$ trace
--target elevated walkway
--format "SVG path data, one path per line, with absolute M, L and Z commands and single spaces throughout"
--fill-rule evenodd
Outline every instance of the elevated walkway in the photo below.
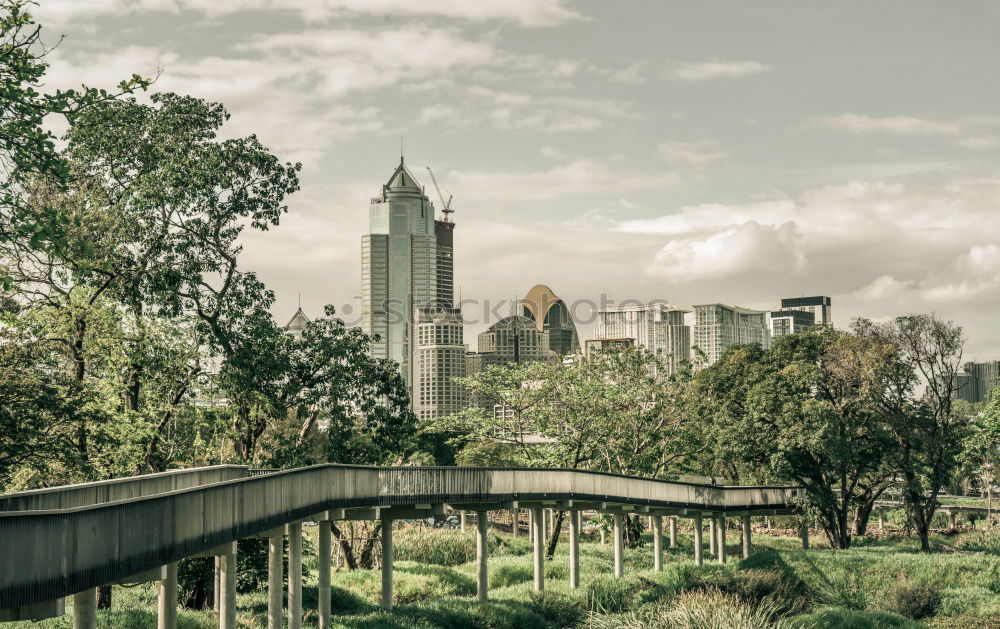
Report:
M 733 516 L 769 515 L 792 512 L 800 491 L 790 487 L 722 487 L 572 470 L 322 465 L 260 474 L 242 466 L 220 466 L 0 495 L 0 611 L 0 619 L 43 615 L 37 606 L 171 566 L 176 580 L 176 561 L 198 555 L 234 556 L 236 540 L 254 536 L 301 535 L 301 522 L 346 519 L 380 519 L 390 532 L 392 520 L 424 518 L 447 507 L 483 513 L 502 509 L 530 509 L 534 515 L 546 507 L 574 512 L 571 522 L 578 522 L 578 511 L 586 509 L 616 514 L 639 513 L 659 519 L 668 515 L 696 520 L 696 558 L 701 562 L 701 518 Z M 389 571 L 387 607 L 391 605 L 391 533 L 383 544 L 383 569 Z M 221 626 L 232 627 L 235 611 L 220 615 Z M 92 627 L 88 613 L 76 626 Z M 289 578 L 289 589 L 302 587 Z M 80 605 L 89 605 L 85 597 L 77 596 Z

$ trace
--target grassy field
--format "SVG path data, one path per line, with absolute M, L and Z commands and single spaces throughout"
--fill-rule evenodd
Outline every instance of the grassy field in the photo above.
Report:
M 534 594 L 528 540 L 491 532 L 490 603 L 476 603 L 473 533 L 415 528 L 396 531 L 395 611 L 379 610 L 379 573 L 369 570 L 335 572 L 332 595 L 336 626 L 357 628 L 410 627 L 460 628 L 579 627 L 607 628 L 656 627 L 725 628 L 810 627 L 1000 627 L 1000 534 L 976 532 L 934 540 L 936 553 L 919 554 L 915 539 L 887 536 L 858 540 L 853 550 L 839 551 L 820 547 L 802 551 L 796 538 L 755 535 L 755 554 L 746 561 L 733 560 L 726 567 L 708 560 L 703 568 L 693 565 L 691 537 L 681 534 L 678 548 L 667 550 L 663 572 L 653 572 L 650 539 L 643 547 L 625 550 L 626 576 L 616 580 L 612 575 L 612 549 L 587 539 L 581 546 L 581 589 L 568 588 L 568 547 L 561 543 L 554 559 L 546 563 L 546 594 Z M 98 627 L 111 628 L 155 627 L 155 588 L 149 585 L 115 589 L 113 610 L 98 613 Z M 240 627 L 264 627 L 265 594 L 257 592 L 238 596 Z M 307 584 L 304 596 L 305 626 L 316 627 L 315 556 L 306 556 Z M 182 610 L 178 626 L 190 629 L 217 626 L 211 612 Z M 27 626 L 51 628 L 72 626 L 68 616 Z M 730 532 L 729 556 L 739 556 L 739 533 Z M 315 528 L 307 528 L 307 535 L 315 536 Z

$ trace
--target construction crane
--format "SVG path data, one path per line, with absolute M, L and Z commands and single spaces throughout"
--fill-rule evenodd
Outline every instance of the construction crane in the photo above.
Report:
M 439 197 L 442 204 L 443 220 L 450 223 L 450 215 L 454 212 L 451 208 L 451 204 L 453 196 L 449 192 L 449 196 L 446 202 L 443 196 L 442 190 L 437 181 L 431 168 L 426 166 Z

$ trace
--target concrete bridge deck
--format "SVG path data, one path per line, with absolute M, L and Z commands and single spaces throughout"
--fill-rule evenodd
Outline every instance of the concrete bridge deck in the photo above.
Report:
M 390 525 L 392 520 L 424 518 L 450 508 L 477 512 L 481 552 L 480 596 L 485 600 L 485 512 L 504 509 L 530 509 L 535 549 L 536 588 L 543 588 L 541 510 L 546 507 L 569 511 L 571 550 L 578 542 L 581 509 L 615 514 L 616 573 L 621 574 L 622 515 L 631 512 L 652 516 L 656 524 L 656 553 L 662 553 L 662 517 L 686 517 L 695 520 L 695 561 L 702 563 L 702 518 L 743 517 L 745 553 L 749 552 L 749 516 L 792 512 L 801 491 L 791 487 L 721 487 L 582 471 L 547 469 L 343 466 L 330 464 L 259 474 L 241 466 L 220 466 L 0 495 L 0 619 L 15 620 L 57 615 L 64 597 L 74 595 L 74 627 L 93 627 L 93 589 L 101 585 L 153 579 L 161 582 L 160 627 L 176 626 L 176 561 L 190 556 L 219 556 L 222 569 L 220 627 L 235 627 L 235 540 L 264 536 L 271 539 L 271 568 L 278 571 L 269 588 L 269 623 L 276 625 L 281 613 L 282 537 L 289 536 L 289 628 L 301 627 L 301 522 L 320 522 L 320 579 L 329 579 L 330 521 L 342 519 L 379 519 Z M 391 526 L 383 526 L 383 605 L 392 604 L 392 557 Z M 329 586 L 324 597 L 321 586 L 320 619 L 329 618 Z M 721 538 L 719 559 L 725 561 L 724 527 L 711 527 Z M 570 581 L 579 581 L 577 565 Z

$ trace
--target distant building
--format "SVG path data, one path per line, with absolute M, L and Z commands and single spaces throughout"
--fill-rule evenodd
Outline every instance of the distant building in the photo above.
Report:
M 612 308 L 599 311 L 595 334 L 598 339 L 633 339 L 635 344 L 652 353 L 661 354 L 672 373 L 678 369 L 682 362 L 690 359 L 691 341 L 691 327 L 685 324 L 685 315 L 690 311 L 663 304 L 642 305 Z
M 1000 361 L 988 361 L 986 362 L 968 362 L 963 366 L 964 372 L 957 375 L 953 385 L 956 389 L 955 397 L 969 402 L 980 403 L 988 401 L 990 394 L 994 387 L 1000 385 Z
M 449 220 L 435 220 L 434 207 L 402 159 L 377 196 L 371 199 L 369 233 L 362 236 L 362 330 L 380 339 L 372 345 L 372 355 L 397 362 L 410 393 L 413 406 L 425 417 L 448 412 L 445 408 L 433 412 L 421 399 L 417 384 L 422 378 L 425 383 L 437 383 L 437 372 L 460 373 L 464 371 L 464 349 L 460 352 L 421 348 L 418 329 L 422 324 L 427 335 L 439 325 L 450 329 L 461 325 L 460 315 L 454 309 L 453 235 L 455 225 Z M 435 374 L 418 374 L 417 353 L 422 351 L 420 359 L 434 365 Z M 435 385 L 427 384 L 438 393 L 430 394 L 450 408 L 450 394 Z
M 584 357 L 588 359 L 598 355 L 602 352 L 612 349 L 617 349 L 636 345 L 636 339 L 625 337 L 619 338 L 596 338 L 586 340 L 584 346 Z
M 549 349 L 548 332 L 538 329 L 533 320 L 517 315 L 512 315 L 495 323 L 478 336 L 478 352 L 469 352 L 465 354 L 465 371 L 470 376 L 479 373 L 492 366 L 499 366 L 529 362 L 551 361 L 557 359 L 557 355 Z M 495 400 L 480 399 L 472 394 L 469 400 L 470 406 L 480 406 L 488 411 L 492 411 Z
M 808 297 L 783 298 L 781 301 L 781 310 L 785 311 L 790 310 L 797 310 L 813 314 L 815 325 L 827 325 L 832 326 L 831 298 L 826 296 L 813 296 Z
M 746 309 L 735 306 L 716 304 L 695 305 L 694 345 L 706 354 L 707 366 L 715 363 L 730 345 L 758 343 L 767 348 L 770 343 L 770 334 L 767 321 L 767 312 Z
M 556 296 L 548 286 L 542 285 L 535 285 L 521 302 L 523 316 L 534 321 L 537 329 L 548 333 L 549 348 L 560 356 L 566 356 L 578 351 L 580 347 L 579 339 L 576 328 L 571 318 L 569 310 L 563 301 Z
M 417 344 L 414 359 L 416 379 L 413 396 L 413 410 L 420 419 L 436 417 L 460 412 L 465 406 L 466 401 L 463 387 L 455 379 L 465 376 L 465 347 L 463 341 L 463 323 L 461 313 L 457 309 L 423 308 L 417 310 L 416 317 Z
M 785 335 L 799 333 L 811 328 L 815 325 L 815 316 L 811 313 L 799 310 L 780 310 L 771 312 L 769 318 L 770 333 L 772 338 Z
M 285 332 L 295 337 L 300 337 L 310 320 L 307 318 L 300 306 L 296 312 L 286 325 L 283 328 Z

